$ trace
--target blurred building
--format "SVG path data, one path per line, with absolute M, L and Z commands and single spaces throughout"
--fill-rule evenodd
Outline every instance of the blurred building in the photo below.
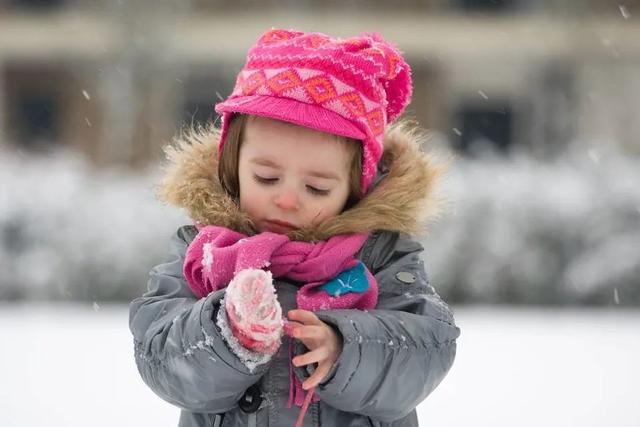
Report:
M 630 153 L 640 154 L 640 24 L 640 1 L 578 0 L 376 0 L 372 1 L 294 0 L 177 1 L 161 0 L 0 0 L 0 145 L 38 151 L 58 146 L 75 147 L 99 165 L 117 163 L 135 166 L 159 159 L 161 146 L 186 124 L 214 119 L 212 105 L 230 92 L 247 49 L 266 28 L 281 27 L 320 31 L 344 37 L 375 30 L 399 45 L 413 68 L 415 91 L 409 114 L 463 151 L 471 151 L 476 141 L 486 141 L 501 149 L 520 147 L 542 157 L 552 155 L 574 140 L 586 144 L 616 144 Z

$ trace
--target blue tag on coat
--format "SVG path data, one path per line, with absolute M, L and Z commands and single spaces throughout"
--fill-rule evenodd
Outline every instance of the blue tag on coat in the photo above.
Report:
M 361 261 L 356 266 L 339 274 L 338 276 L 319 287 L 335 298 L 349 292 L 360 293 L 364 293 L 369 288 L 369 284 L 365 270 L 365 266 Z

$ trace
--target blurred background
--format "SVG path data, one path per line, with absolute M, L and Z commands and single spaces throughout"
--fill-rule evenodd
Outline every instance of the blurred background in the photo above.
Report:
M 413 69 L 414 97 L 407 113 L 429 131 L 424 148 L 456 159 L 441 188 L 446 210 L 422 237 L 427 271 L 436 290 L 453 306 L 462 332 L 456 364 L 441 386 L 419 408 L 421 424 L 460 425 L 640 425 L 640 414 L 635 407 L 640 371 L 640 223 L 640 0 L 375 0 L 371 1 L 295 0 L 176 1 L 164 0 L 0 0 L 0 379 L 0 398 L 9 408 L 0 412 L 0 425 L 85 425 L 87 419 L 106 425 L 177 425 L 177 410 L 153 395 L 137 376 L 127 324 L 127 302 L 145 292 L 148 270 L 164 258 L 170 237 L 178 226 L 190 222 L 184 213 L 155 201 L 154 192 L 161 174 L 162 147 L 185 127 L 217 120 L 212 106 L 230 93 L 248 47 L 270 27 L 294 28 L 345 37 L 374 30 L 398 45 Z M 29 411 L 35 401 L 43 411 Z

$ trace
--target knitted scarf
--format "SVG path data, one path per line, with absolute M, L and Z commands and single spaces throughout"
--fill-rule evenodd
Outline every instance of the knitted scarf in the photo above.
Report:
M 354 257 L 369 236 L 365 233 L 334 236 L 325 241 L 313 242 L 292 241 L 285 235 L 268 232 L 248 236 L 223 227 L 213 226 L 202 226 L 186 252 L 183 272 L 187 282 L 195 295 L 201 298 L 226 286 L 239 271 L 250 268 L 270 270 L 274 278 L 284 277 L 303 283 L 296 295 L 297 308 L 312 311 L 330 309 L 371 309 L 376 306 L 378 294 L 377 284 L 370 271 Z M 289 406 L 293 401 L 298 407 L 304 404 L 304 393 L 297 377 L 293 376 L 289 399 Z

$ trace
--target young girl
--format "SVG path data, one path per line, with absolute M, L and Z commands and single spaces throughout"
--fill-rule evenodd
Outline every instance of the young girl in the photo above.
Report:
M 148 291 L 130 305 L 130 328 L 134 337 L 136 362 L 144 382 L 162 398 L 182 409 L 179 426 L 418 426 L 415 408 L 439 384 L 453 363 L 458 333 L 450 310 L 429 285 L 420 255 L 423 248 L 407 234 L 418 230 L 423 216 L 433 205 L 432 189 L 441 168 L 419 151 L 417 136 L 406 124 L 387 128 L 404 110 L 412 93 L 410 70 L 398 50 L 374 34 L 339 40 L 319 33 L 271 29 L 251 48 L 231 96 L 215 108 L 222 116 L 222 128 L 193 133 L 168 152 L 171 164 L 160 192 L 164 199 L 187 210 L 195 224 L 178 229 L 166 262 L 151 270 Z

